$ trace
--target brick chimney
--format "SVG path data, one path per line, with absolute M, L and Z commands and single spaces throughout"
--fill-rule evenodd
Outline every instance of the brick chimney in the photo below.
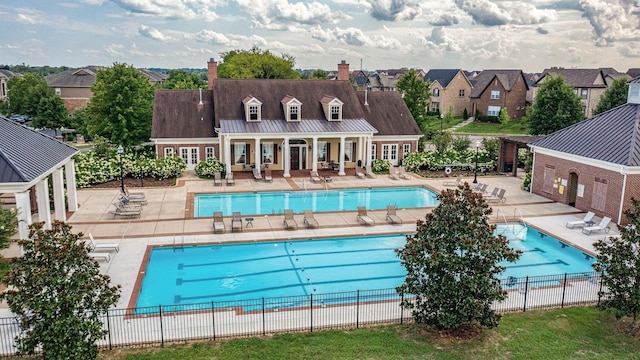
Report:
M 212 89 L 213 85 L 213 81 L 217 78 L 217 62 L 215 62 L 214 58 L 209 58 L 211 59 L 207 62 L 208 68 L 208 89 Z
M 349 65 L 350 64 L 346 63 L 346 60 L 342 60 L 340 64 L 338 64 L 338 80 L 349 80 Z

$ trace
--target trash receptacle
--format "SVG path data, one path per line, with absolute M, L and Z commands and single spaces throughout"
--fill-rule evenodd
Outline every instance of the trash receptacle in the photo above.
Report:
M 513 169 L 513 162 L 505 162 L 504 165 L 504 172 L 511 172 Z

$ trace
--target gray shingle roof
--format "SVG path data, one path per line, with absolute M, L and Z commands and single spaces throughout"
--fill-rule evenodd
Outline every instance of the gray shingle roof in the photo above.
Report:
M 222 133 L 233 134 L 257 134 L 261 133 L 266 134 L 301 133 L 334 133 L 372 132 L 377 133 L 377 130 L 364 119 L 344 119 L 341 121 L 328 121 L 325 119 L 305 119 L 299 122 L 288 122 L 285 120 L 264 120 L 260 122 L 247 123 L 245 119 L 223 120 L 220 121 L 220 128 Z
M 494 78 L 498 79 L 506 91 L 510 91 L 512 87 L 515 83 L 518 77 L 522 76 L 524 77 L 522 70 L 482 70 L 474 79 L 473 83 L 473 88 L 470 95 L 471 98 L 480 97 L 484 91 Z
M 602 74 L 601 69 L 545 69 L 541 77 L 535 84 L 535 86 L 539 86 L 543 80 L 542 80 L 546 75 L 555 76 L 562 76 L 566 84 L 575 88 L 605 88 L 606 84 L 598 81 L 598 79 Z
M 71 87 L 90 88 L 96 81 L 96 73 L 103 68 L 99 66 L 88 66 L 80 69 L 70 70 L 59 73 L 47 75 L 45 78 L 49 87 Z
M 636 84 L 640 83 L 640 76 L 636 76 L 638 77 L 632 79 L 627 82 L 629 84 Z
M 78 150 L 62 142 L 0 116 L 0 183 L 28 183 L 47 173 L 55 166 L 74 155 Z
M 426 73 L 424 77 L 424 81 L 428 81 L 433 82 L 437 81 L 441 86 L 446 88 L 451 81 L 453 80 L 460 70 L 461 69 L 431 69 Z
M 639 126 L 640 116 L 640 104 L 625 104 L 591 118 L 587 119 L 535 141 L 529 145 L 542 148 L 625 166 L 640 166 L 640 130 Z

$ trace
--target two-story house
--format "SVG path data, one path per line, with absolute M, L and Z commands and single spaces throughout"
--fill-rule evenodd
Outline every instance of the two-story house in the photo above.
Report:
M 369 165 L 373 159 L 386 159 L 397 166 L 406 153 L 416 151 L 421 132 L 399 93 L 355 91 L 349 81 L 348 65 L 345 61 L 338 65 L 338 80 L 221 79 L 217 77 L 217 63 L 212 59 L 208 63 L 209 90 L 156 90 L 152 126 L 152 139 L 159 157 L 178 155 L 184 159 L 189 169 L 193 169 L 197 163 L 211 157 L 219 158 L 225 165 L 227 172 L 240 171 L 267 166 L 271 169 L 282 170 L 285 177 L 290 176 L 292 170 L 318 170 L 333 162 L 339 175 L 345 175 L 345 169 Z
M 20 74 L 12 72 L 13 71 L 2 69 L 0 69 L 0 101 L 6 101 L 7 99 L 8 90 L 8 86 L 7 84 L 9 79 L 14 76 L 21 76 Z
M 462 116 L 466 108 L 469 114 L 473 114 L 470 110 L 470 95 L 472 88 L 471 83 L 465 74 L 461 69 L 431 69 L 425 75 L 423 79 L 430 83 L 430 111 L 438 111 L 444 114 L 448 112 L 451 107 L 453 111 L 453 116 Z
M 472 110 L 471 114 L 479 114 L 491 116 L 499 116 L 501 109 L 505 108 L 510 119 L 520 119 L 526 114 L 526 106 L 527 92 L 529 88 L 525 75 L 521 70 L 483 70 L 471 81 L 473 88 L 471 91 L 470 99 Z

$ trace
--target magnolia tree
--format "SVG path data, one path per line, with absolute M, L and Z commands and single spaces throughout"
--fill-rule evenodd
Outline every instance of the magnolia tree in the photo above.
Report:
M 630 225 L 620 228 L 621 237 L 611 237 L 600 240 L 593 244 L 595 249 L 598 253 L 597 260 L 593 266 L 596 271 L 602 272 L 602 282 L 606 289 L 600 291 L 601 300 L 600 307 L 612 311 L 618 320 L 628 315 L 632 320 L 629 330 L 634 333 L 638 331 L 638 316 L 640 312 L 640 201 L 632 198 L 631 203 L 631 208 L 625 211 L 625 216 Z
M 452 330 L 468 325 L 478 325 L 491 328 L 497 326 L 501 316 L 491 308 L 493 302 L 505 300 L 507 292 L 502 289 L 498 275 L 504 272 L 505 267 L 498 264 L 503 261 L 514 262 L 520 257 L 520 252 L 510 248 L 506 237 L 494 235 L 495 225 L 489 225 L 489 216 L 492 211 L 480 194 L 473 192 L 467 184 L 457 189 L 443 191 L 437 196 L 441 204 L 427 215 L 424 221 L 419 221 L 416 234 L 408 237 L 404 248 L 395 250 L 407 272 L 405 282 L 395 290 L 404 297 L 401 306 L 412 311 L 412 316 L 416 322 L 440 330 Z
M 44 359 L 96 359 L 98 354 L 96 342 L 106 334 L 101 318 L 109 308 L 117 303 L 120 295 L 120 286 L 110 286 L 110 276 L 101 274 L 98 263 L 88 255 L 89 247 L 80 238 L 81 234 L 73 234 L 68 224 L 55 221 L 51 230 L 43 230 L 43 223 L 37 223 L 30 226 L 29 239 L 17 240 L 24 253 L 22 257 L 14 259 L 10 270 L 3 279 L 8 288 L 0 297 L 7 302 L 10 309 L 18 319 L 21 331 L 16 340 L 19 354 L 26 355 L 42 352 Z

